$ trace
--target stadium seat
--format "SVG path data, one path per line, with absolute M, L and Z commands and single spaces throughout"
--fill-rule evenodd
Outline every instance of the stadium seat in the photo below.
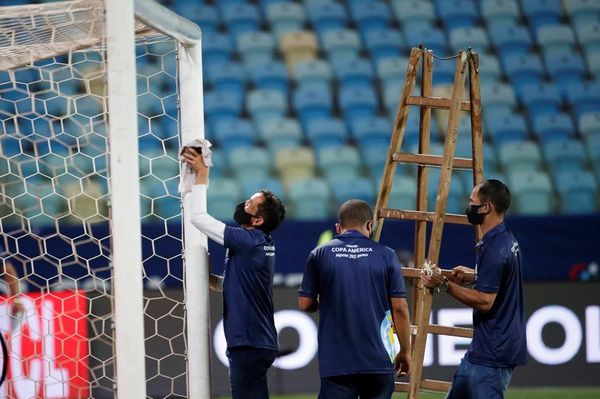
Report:
M 587 67 L 593 79 L 600 82 L 600 49 L 597 50 L 587 51 L 586 54 Z
M 268 20 L 272 30 L 276 37 L 280 38 L 285 33 L 290 32 L 301 31 L 306 18 L 304 8 L 299 4 L 292 2 L 278 2 L 269 4 L 266 8 L 266 19 Z
M 361 164 L 361 157 L 357 150 L 354 146 L 345 145 L 337 147 L 332 146 L 321 148 L 318 153 L 318 163 L 321 171 L 328 181 L 335 180 L 346 180 L 354 178 L 359 175 Z
M 490 28 L 490 37 L 495 48 L 502 58 L 512 55 L 527 55 L 531 52 L 529 50 L 532 45 L 532 40 L 528 30 L 524 25 L 496 25 Z
M 588 171 L 572 170 L 560 171 L 555 175 L 555 183 L 557 190 L 560 195 L 560 209 L 561 213 L 570 214 L 588 214 L 595 213 L 598 209 L 598 185 L 593 175 Z
M 373 116 L 377 113 L 378 105 L 376 92 L 372 88 L 366 87 L 350 87 L 348 88 L 342 87 L 339 92 L 338 100 L 340 109 L 341 109 L 346 120 L 350 126 L 356 120 L 360 118 Z
M 471 48 L 475 51 L 482 52 L 486 52 L 490 46 L 486 30 L 479 27 L 457 27 L 449 31 L 449 41 L 454 52 Z
M 211 178 L 207 193 L 207 199 L 208 213 L 212 216 L 220 220 L 224 220 L 229 221 L 233 219 L 233 212 L 237 204 L 243 200 L 241 193 L 241 189 L 235 179 L 227 178 Z
M 480 89 L 484 112 L 489 114 L 500 115 L 512 114 L 517 105 L 516 98 L 512 85 L 501 83 L 482 86 Z
M 594 0 L 570 0 L 565 3 L 565 9 L 572 22 L 573 26 L 580 26 L 589 23 L 598 22 L 600 19 L 600 3 Z
M 347 61 L 352 59 L 359 58 L 359 54 L 361 49 L 361 43 L 360 38 L 356 31 L 348 29 L 331 29 L 324 33 L 322 41 L 324 50 L 326 51 L 327 56 L 330 61 L 334 60 L 338 62 L 345 60 Z
M 451 178 L 446 209 L 447 213 L 463 214 L 464 212 L 468 195 L 465 190 L 463 180 L 453 173 Z M 440 174 L 440 168 L 429 168 L 428 187 L 428 210 L 433 211 L 435 210 Z
M 525 54 L 514 54 L 503 58 L 503 64 L 505 73 L 515 89 L 517 96 L 520 97 L 523 91 L 528 91 L 528 87 L 531 85 L 539 84 L 543 78 L 544 72 L 541 59 L 536 53 L 524 55 Z
M 250 147 L 241 147 L 228 151 L 228 159 L 231 171 L 236 178 L 242 183 L 248 180 L 264 179 L 270 174 L 271 166 L 271 159 L 268 152 L 262 148 L 254 146 Z
M 249 67 L 253 65 L 261 64 L 266 64 L 274 61 L 275 40 L 270 33 L 258 31 L 251 31 L 240 33 L 237 38 L 237 48 L 245 65 Z
M 483 18 L 486 22 L 487 26 L 491 28 L 498 26 L 516 25 L 521 17 L 519 6 L 517 0 L 499 0 L 489 1 L 480 2 L 481 13 Z
M 600 110 L 600 82 L 587 82 L 583 84 L 573 84 L 567 88 L 567 98 L 570 105 L 574 112 L 576 119 L 587 113 L 595 112 Z
M 214 137 L 216 142 L 223 151 L 227 153 L 239 147 L 247 147 L 251 146 L 256 142 L 257 134 L 251 122 L 246 119 L 236 119 L 225 120 L 215 124 L 214 129 Z
M 562 24 L 557 25 L 548 25 L 540 27 L 537 32 L 537 41 L 543 48 L 545 52 L 548 51 L 569 53 L 572 52 L 576 45 L 575 35 L 570 25 Z
M 260 125 L 259 134 L 262 140 L 273 154 L 284 148 L 294 148 L 298 147 L 302 138 L 302 131 L 300 125 L 296 119 L 288 118 L 274 119 L 267 119 Z
M 328 118 L 326 119 L 314 119 L 309 121 L 306 128 L 306 134 L 310 143 L 317 151 L 322 148 L 332 146 L 341 146 L 346 141 L 348 134 L 346 126 L 344 122 L 337 118 Z
M 568 114 L 559 112 L 554 114 L 544 114 L 535 118 L 533 122 L 533 132 L 543 144 L 556 140 L 568 139 L 574 136 L 575 132 L 575 128 L 573 122 Z
M 545 59 L 546 69 L 548 73 L 554 80 L 563 95 L 567 92 L 569 86 L 576 83 L 580 83 L 583 81 L 585 72 L 585 66 L 582 58 L 578 53 L 566 54 L 556 53 L 545 53 Z
M 479 59 L 479 69 L 480 81 L 481 85 L 485 85 L 494 83 L 498 83 L 502 78 L 502 72 L 499 60 L 494 54 L 488 53 L 481 53 Z
M 284 58 L 289 70 L 293 70 L 294 66 L 298 62 L 306 60 L 312 60 L 317 58 L 318 45 L 316 35 L 310 31 L 302 31 L 298 32 L 288 32 L 282 35 L 279 40 L 279 48 Z
M 434 10 L 433 3 L 429 1 L 417 0 L 392 0 L 392 10 L 397 20 L 399 21 L 406 31 L 427 29 L 432 27 L 435 22 L 436 18 Z M 413 43 L 410 45 L 415 45 L 418 43 Z
M 389 148 L 389 143 L 384 144 L 380 143 L 375 145 L 367 146 L 361 146 L 360 149 L 362 159 L 370 174 L 373 178 L 376 183 L 382 176 L 385 165 L 387 155 Z
M 209 128 L 213 128 L 218 123 L 222 121 L 234 119 L 240 116 L 242 108 L 241 99 L 234 94 L 227 91 L 211 91 L 204 93 L 204 110 L 209 124 Z
M 206 68 L 207 79 L 213 89 L 223 91 L 228 91 L 236 95 L 241 100 L 245 94 L 246 78 L 246 73 L 241 63 L 231 62 L 230 63 L 212 64 Z
M 578 125 L 580 134 L 585 138 L 598 137 L 600 138 L 600 111 L 595 111 L 597 112 L 592 112 L 581 115 L 578 119 Z
M 254 64 L 249 67 L 249 74 L 256 89 L 264 89 L 281 91 L 287 94 L 289 89 L 289 81 L 286 68 L 284 64 L 278 61 L 270 62 L 264 64 Z
M 456 66 L 455 60 L 441 60 L 434 63 L 433 68 L 433 86 L 442 85 L 452 85 L 454 81 L 454 77 Z
M 288 111 L 287 99 L 284 93 L 276 90 L 265 90 L 257 89 L 248 92 L 246 99 L 246 108 L 257 126 L 259 126 L 264 122 L 269 120 L 282 118 Z
M 388 202 L 388 208 L 406 210 L 412 210 L 416 209 L 417 183 L 415 178 L 408 176 L 396 176 L 392 185 Z M 382 176 L 378 176 L 378 179 L 375 180 L 377 184 Z
M 351 133 L 360 147 L 367 147 L 382 144 L 389 145 L 392 129 L 392 122 L 384 117 L 368 117 L 354 120 L 353 124 L 351 126 Z
M 475 24 L 475 22 L 479 17 L 477 9 L 477 6 L 473 0 L 446 0 L 436 2 L 437 12 L 440 18 L 443 22 L 446 28 L 446 30 L 451 31 L 456 28 L 471 27 Z
M 527 125 L 523 116 L 519 115 L 496 115 L 493 114 L 485 119 L 486 128 L 485 132 L 492 137 L 494 144 L 499 146 L 506 142 L 515 141 L 524 141 L 527 137 Z
M 250 175 L 240 182 L 243 198 L 250 198 L 254 194 L 262 190 L 266 190 L 270 191 L 280 198 L 285 204 L 286 198 L 286 194 L 281 181 L 277 178 L 266 177 L 262 178 L 255 176 Z
M 566 140 L 556 140 L 546 143 L 543 147 L 544 157 L 547 163 L 553 171 L 582 170 L 584 167 L 586 160 L 585 150 L 581 141 L 574 139 L 568 139 Z
M 285 148 L 279 151 L 275 155 L 275 165 L 284 184 L 289 188 L 289 184 L 293 181 L 301 179 L 310 178 L 314 177 L 315 167 L 315 157 L 312 149 L 308 147 L 299 147 L 295 148 Z
M 406 52 L 407 47 L 403 37 L 399 30 L 387 28 L 383 28 L 381 29 L 374 29 L 367 32 L 364 39 L 365 45 L 369 53 L 371 59 L 374 65 L 378 65 L 378 62 L 384 59 L 399 57 Z
M 596 21 L 591 23 L 586 23 L 575 27 L 579 43 L 587 52 L 594 51 L 600 51 L 600 21 Z
M 335 209 L 337 209 L 346 201 L 352 199 L 358 199 L 363 200 L 370 204 L 374 204 L 377 191 L 373 182 L 372 179 L 363 177 L 356 177 L 348 180 L 335 180 L 329 181 L 332 191 L 335 204 Z
M 320 89 L 322 88 L 330 90 L 333 73 L 329 62 L 317 59 L 315 60 L 303 60 L 295 64 L 294 69 L 294 75 L 296 83 L 299 87 L 308 88 L 315 88 Z
M 308 126 L 311 120 L 332 117 L 333 105 L 332 93 L 330 89 L 321 87 L 304 87 L 302 86 L 295 90 L 293 96 L 292 105 L 295 112 L 304 127 Z
M 408 59 L 405 57 L 396 57 L 380 60 L 377 64 L 377 76 L 381 83 L 381 87 L 399 86 L 403 85 L 404 80 L 408 64 Z
M 558 87 L 552 83 L 540 83 L 536 84 L 530 85 L 520 90 L 520 100 L 527 109 L 531 122 L 540 115 L 557 113 L 562 105 L 562 99 Z
M 223 20 L 226 25 L 229 32 L 235 39 L 246 33 L 257 31 L 261 22 L 258 8 L 255 5 L 246 3 L 224 3 L 219 5 L 221 9 Z
M 439 28 L 428 26 L 423 27 L 418 27 L 409 29 L 405 27 L 403 31 L 409 47 L 416 47 L 422 43 L 424 47 L 433 51 L 435 55 L 442 56 L 446 56 L 448 45 L 444 32 Z
M 552 183 L 547 173 L 542 171 L 533 171 L 519 171 L 509 174 L 509 186 L 511 189 L 511 195 L 515 205 L 514 210 L 521 214 L 525 214 L 546 215 L 552 213 L 553 207 Z
M 317 178 L 311 178 L 293 181 L 288 191 L 291 211 L 292 216 L 299 220 L 324 220 L 329 219 L 331 192 L 330 188 L 325 180 Z
M 586 141 L 586 145 L 589 159 L 593 169 L 594 169 L 599 183 L 600 183 L 600 137 L 597 136 L 593 137 L 588 137 Z
M 310 4 L 306 6 L 308 15 L 313 27 L 321 39 L 325 33 L 331 30 L 335 30 L 344 29 L 349 21 L 349 19 L 345 8 L 342 4 L 333 2 Z
M 527 18 L 535 33 L 541 26 L 548 25 L 557 25 L 562 17 L 562 8 L 560 0 L 528 0 L 523 2 L 522 3 L 522 9 L 523 13 Z
M 339 85 L 349 88 L 352 87 L 373 87 L 373 78 L 374 72 L 371 63 L 367 59 L 355 58 L 357 59 L 333 61 L 334 72 Z
M 350 15 L 361 33 L 362 38 L 365 39 L 369 33 L 375 30 L 380 30 L 389 27 L 391 22 L 391 14 L 388 6 L 385 1 L 378 0 L 373 1 L 365 1 L 350 3 Z
M 522 141 L 520 142 L 508 142 L 501 145 L 498 151 L 498 157 L 500 164 L 506 172 L 508 174 L 523 172 L 527 171 L 536 170 L 540 168 L 542 164 L 542 158 L 540 149 L 536 143 L 532 141 Z

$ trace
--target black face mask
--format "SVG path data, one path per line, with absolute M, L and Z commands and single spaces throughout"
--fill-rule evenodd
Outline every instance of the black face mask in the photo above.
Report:
M 477 205 L 471 204 L 469 205 L 468 205 L 465 211 L 467 218 L 469 223 L 473 225 L 481 225 L 483 222 L 486 215 L 485 213 L 478 213 L 479 209 L 483 206 L 483 204 Z
M 251 223 L 251 218 L 257 216 L 247 213 L 245 210 L 245 201 L 242 202 L 238 204 L 237 203 L 234 213 L 233 217 L 235 221 L 236 222 L 241 225 L 250 225 Z

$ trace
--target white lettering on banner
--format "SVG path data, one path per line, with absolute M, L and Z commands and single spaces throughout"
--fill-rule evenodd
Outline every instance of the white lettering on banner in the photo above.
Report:
M 274 313 L 274 319 L 276 328 L 278 333 L 285 328 L 292 328 L 297 331 L 299 338 L 299 346 L 294 352 L 277 358 L 273 365 L 274 367 L 282 369 L 291 370 L 298 369 L 307 366 L 313 359 L 317 352 L 317 328 L 314 322 L 309 316 L 302 312 L 294 310 L 282 310 Z M 226 349 L 227 345 L 224 333 L 223 320 L 221 320 L 215 329 L 213 336 L 214 349 L 217 358 L 228 368 L 228 360 L 226 354 Z
M 298 332 L 299 340 L 298 348 L 292 353 L 277 358 L 273 366 L 281 369 L 290 370 L 298 369 L 304 367 L 310 363 L 317 353 L 317 329 L 315 324 L 309 316 L 301 312 L 293 310 L 283 310 L 275 313 L 274 318 L 277 331 L 279 333 L 285 328 L 293 328 Z
M 582 341 L 582 334 L 581 325 L 575 313 L 566 307 L 555 305 L 551 305 L 542 308 L 533 313 L 530 317 L 527 323 L 527 332 L 528 350 L 532 357 L 542 364 L 555 365 L 565 363 L 572 359 L 580 349 Z M 542 331 L 545 325 L 552 322 L 557 323 L 564 329 L 565 335 L 565 340 L 561 347 L 555 348 L 550 348 L 543 342 Z
M 600 306 L 588 306 L 585 311 L 586 319 L 586 359 L 588 363 L 600 363 Z
M 45 397 L 49 399 L 57 399 L 69 397 L 69 374 L 67 369 L 63 368 L 58 368 L 55 366 L 56 356 L 55 352 L 54 323 L 54 305 L 52 301 L 44 300 L 42 304 L 42 315 L 41 319 L 43 328 L 44 336 L 43 340 L 44 346 L 44 383 Z
M 471 341 L 471 338 L 455 337 L 454 336 L 438 335 L 439 355 L 439 362 L 440 366 L 458 365 L 465 353 L 467 349 L 461 349 L 457 350 L 456 345 L 469 345 Z M 438 324 L 446 326 L 468 326 L 472 325 L 472 310 L 469 308 L 453 308 L 451 309 L 440 309 L 437 314 Z

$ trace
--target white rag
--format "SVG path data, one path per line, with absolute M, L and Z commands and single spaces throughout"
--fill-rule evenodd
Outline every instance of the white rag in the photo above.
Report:
M 183 153 L 186 147 L 202 147 L 202 155 L 204 163 L 207 167 L 212 167 L 212 153 L 210 149 L 212 145 L 207 139 L 196 139 L 185 144 L 179 152 L 180 168 L 180 181 L 178 190 L 180 194 L 184 195 L 192 190 L 192 188 L 195 183 L 196 174 L 193 168 L 185 162 L 185 158 L 183 157 Z

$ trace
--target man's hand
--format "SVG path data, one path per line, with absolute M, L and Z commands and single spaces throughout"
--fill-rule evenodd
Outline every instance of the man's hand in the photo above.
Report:
M 194 149 L 190 147 L 186 147 L 184 150 L 183 155 L 187 164 L 191 166 L 195 170 L 196 174 L 196 184 L 207 184 L 208 180 L 209 173 L 209 169 L 204 163 L 203 156 Z
M 428 276 L 427 273 L 421 272 L 421 274 L 420 278 L 424 286 L 428 288 L 434 288 L 438 286 L 443 282 L 444 278 L 439 268 L 435 267 L 436 268 L 432 268 L 432 272 L 431 276 Z
M 406 376 L 410 374 L 411 364 L 411 357 L 409 353 L 400 351 L 396 356 L 395 363 L 395 369 L 397 377 L 402 377 Z
M 17 299 L 16 298 L 13 302 L 11 310 L 11 315 L 14 317 L 18 315 L 23 313 L 25 309 L 22 303 Z
M 453 269 L 449 280 L 459 285 L 465 285 L 473 283 L 475 279 L 475 274 L 474 270 L 465 266 L 458 266 Z

